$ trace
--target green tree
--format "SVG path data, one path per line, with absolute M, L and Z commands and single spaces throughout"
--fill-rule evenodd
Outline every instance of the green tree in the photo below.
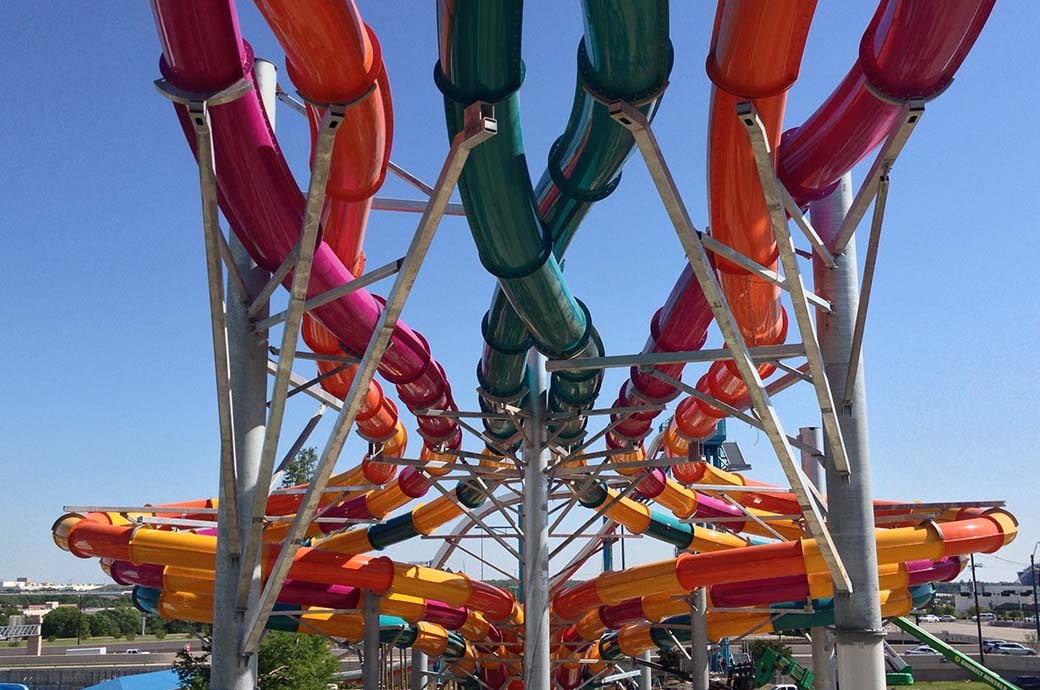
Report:
M 46 638 L 61 638 L 90 637 L 90 629 L 87 616 L 82 615 L 79 608 L 68 606 L 61 606 L 46 614 L 42 622 L 41 635 Z
M 91 637 L 116 636 L 118 629 L 116 623 L 111 616 L 107 615 L 103 611 L 94 614 L 86 615 Z
M 258 685 L 266 690 L 324 690 L 338 668 L 338 662 L 332 654 L 328 639 L 318 636 L 269 631 L 262 640 L 258 650 Z M 210 670 L 209 649 L 204 655 L 194 656 L 183 650 L 177 653 L 174 669 L 179 679 L 179 688 L 186 690 L 208 690 Z
M 338 669 L 338 661 L 332 656 L 328 639 L 314 635 L 298 635 L 282 632 L 268 632 L 258 650 L 258 685 L 266 690 L 323 690 Z
M 300 450 L 288 464 L 283 473 L 281 481 L 282 488 L 302 484 L 309 483 L 318 460 L 316 448 L 312 447 L 308 447 Z
M 22 610 L 20 607 L 4 605 L 0 607 L 0 625 L 4 626 L 9 625 L 10 617 L 20 615 L 22 614 Z

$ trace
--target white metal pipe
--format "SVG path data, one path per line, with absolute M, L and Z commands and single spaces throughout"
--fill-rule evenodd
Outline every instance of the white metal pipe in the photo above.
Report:
M 841 556 L 853 587 L 851 593 L 835 592 L 834 601 L 838 681 L 842 690 L 883 690 L 886 686 L 876 549 L 875 545 L 865 386 L 861 369 L 849 394 L 851 405 L 844 405 L 836 412 L 852 472 L 844 477 L 835 471 L 829 447 L 825 448 L 825 465 L 829 512 L 828 524 L 836 548 Z M 840 396 L 847 377 L 854 326 L 859 299 L 857 261 L 854 243 L 848 243 L 843 255 L 835 257 L 835 268 L 828 268 L 817 258 L 813 258 L 814 280 L 817 292 L 832 303 L 832 314 L 817 313 L 817 330 L 826 373 L 834 396 Z M 834 193 L 811 206 L 812 223 L 825 236 L 830 236 L 840 225 L 851 204 L 851 175 L 845 175 Z
M 833 644 L 830 640 L 830 634 L 826 626 L 815 626 L 810 629 L 812 660 L 812 668 L 814 676 L 813 690 L 834 690 L 834 661 Z M 823 448 L 823 439 L 820 427 L 801 427 L 799 431 L 799 439 L 802 443 L 801 462 L 803 472 L 810 481 L 820 487 L 823 474 L 823 468 L 819 461 L 820 456 L 810 451 L 808 447 Z
M 362 686 L 363 690 L 379 690 L 380 678 L 382 667 L 380 660 L 379 598 L 370 591 L 365 591 L 363 607 L 363 642 Z
M 640 667 L 639 682 L 638 684 L 639 690 L 652 690 L 652 669 L 649 665 L 641 664 Z M 647 662 L 651 662 L 651 652 L 647 650 L 639 654 L 640 659 Z
M 545 447 L 546 380 L 545 357 L 533 349 L 529 351 L 527 364 L 528 376 L 529 414 L 523 447 L 524 475 L 523 527 L 524 531 L 523 560 L 524 564 L 523 583 L 525 611 L 524 667 L 523 676 L 525 690 L 549 690 L 551 686 L 550 667 L 550 652 L 548 506 L 549 492 L 546 472 L 549 462 L 549 452 Z
M 268 280 L 268 273 L 257 266 L 236 236 L 232 232 L 228 243 L 232 261 L 242 282 L 232 280 L 230 269 L 225 307 L 232 407 L 234 453 L 234 483 L 223 491 L 235 491 L 238 506 L 236 526 L 228 524 L 230 515 L 223 510 L 219 510 L 214 596 L 211 668 L 211 687 L 215 690 L 252 690 L 257 685 L 257 656 L 240 654 L 246 608 L 257 600 L 260 583 L 259 561 L 245 562 L 228 538 L 231 529 L 235 531 L 240 545 L 249 540 L 251 516 L 248 507 L 254 504 L 257 494 L 267 495 L 271 477 L 260 478 L 260 460 L 265 432 L 267 388 L 267 338 L 253 333 L 249 305 L 253 295 L 260 291 Z M 255 60 L 254 70 L 260 95 L 273 129 L 274 94 L 276 83 L 275 65 L 265 60 Z M 266 305 L 259 313 L 266 315 Z
M 426 654 L 414 647 L 411 651 L 410 682 L 410 690 L 425 690 L 427 684 L 428 662 L 428 658 Z
M 692 690 L 709 690 L 709 663 L 707 625 L 706 613 L 707 609 L 707 601 L 706 588 L 700 587 L 692 593 L 691 622 L 691 662 Z

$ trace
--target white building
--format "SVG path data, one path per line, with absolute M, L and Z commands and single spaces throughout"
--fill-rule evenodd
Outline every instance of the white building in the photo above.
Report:
M 1031 586 L 1017 584 L 985 583 L 978 583 L 978 598 L 980 610 L 984 612 L 989 611 L 999 615 L 1014 612 L 1024 617 L 1031 617 L 1034 613 L 1034 605 L 1033 590 Z M 975 603 L 971 582 L 959 583 L 959 590 L 954 598 L 957 615 L 965 615 L 974 607 Z

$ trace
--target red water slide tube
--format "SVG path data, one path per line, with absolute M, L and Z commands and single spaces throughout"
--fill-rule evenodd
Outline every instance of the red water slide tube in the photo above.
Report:
M 255 92 L 228 104 L 210 108 L 221 207 L 253 258 L 266 269 L 274 270 L 295 245 L 302 223 L 304 199 L 281 154 Z M 224 89 L 243 77 L 250 78 L 252 53 L 239 34 L 233 4 L 200 0 L 152 0 L 163 52 L 160 68 L 165 79 L 182 90 L 206 93 Z M 397 385 L 399 396 L 411 408 L 455 409 L 450 388 L 439 365 L 432 359 L 427 343 L 415 332 L 399 321 L 379 368 L 383 377 Z M 383 307 L 379 300 L 361 289 L 314 310 L 314 314 L 353 355 L 363 353 Z M 354 277 L 326 241 L 318 241 L 307 296 L 315 296 L 349 281 Z M 444 417 L 418 417 L 419 427 L 431 446 L 443 441 L 456 447 L 462 439 L 456 422 Z M 195 142 L 185 108 L 176 107 L 190 144 Z
M 781 143 L 778 175 L 798 203 L 803 205 L 828 195 L 841 176 L 859 162 L 887 136 L 900 109 L 899 102 L 913 97 L 928 98 L 936 96 L 948 86 L 979 35 L 996 0 L 962 0 L 955 2 L 940 0 L 882 0 L 860 42 L 859 57 L 845 78 L 831 95 L 804 124 L 786 133 Z M 825 242 L 836 239 L 824 237 Z

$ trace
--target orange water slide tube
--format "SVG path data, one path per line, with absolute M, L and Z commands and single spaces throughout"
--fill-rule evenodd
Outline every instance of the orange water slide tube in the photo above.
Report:
M 648 477 L 646 468 L 636 466 L 646 460 L 646 453 L 641 445 L 636 450 L 615 455 L 610 458 L 611 464 L 626 464 L 631 466 L 618 468 L 618 473 L 629 477 L 644 473 L 644 479 L 638 480 L 637 487 L 641 494 L 668 509 L 679 519 L 691 518 L 696 514 L 707 517 L 723 517 L 716 515 L 717 511 L 704 504 L 718 499 L 718 492 L 713 492 L 713 498 L 709 499 L 695 491 L 660 473 L 651 473 Z M 792 519 L 778 519 L 778 515 L 795 515 L 799 513 L 798 505 L 795 501 L 793 509 L 780 513 L 763 509 L 758 506 L 745 506 L 749 514 L 770 520 L 770 526 L 785 538 L 790 539 L 803 537 L 802 527 Z M 731 532 L 738 533 L 745 532 L 771 538 L 777 536 L 751 518 L 728 522 L 720 526 Z M 746 478 L 733 473 L 724 473 L 733 477 L 730 485 L 738 485 Z M 677 469 L 689 465 L 697 465 L 702 463 L 685 463 L 673 467 Z M 739 546 L 739 542 L 729 541 L 728 545 Z M 649 520 L 649 510 L 637 502 L 645 511 Z M 732 517 L 736 518 L 741 514 L 738 508 Z M 708 535 L 719 535 L 719 532 L 706 531 Z M 694 530 L 695 542 L 699 539 L 698 531 Z M 690 545 L 692 550 L 706 550 Z
M 776 167 L 775 152 L 781 138 L 786 91 L 797 78 L 807 34 L 815 10 L 816 0 L 778 0 L 769 3 L 756 0 L 719 0 L 706 70 L 713 83 L 708 147 L 710 228 L 713 238 L 775 272 L 778 252 L 748 136 L 736 116 L 736 104 L 743 100 L 753 100 L 763 123 Z M 786 339 L 787 319 L 780 301 L 779 287 L 720 256 L 715 257 L 721 286 L 747 345 L 756 346 L 779 344 Z M 673 457 L 685 454 L 688 440 L 699 440 L 713 435 L 718 420 L 726 415 L 721 409 L 691 398 L 681 402 L 664 441 Z M 732 362 L 716 362 L 698 382 L 697 389 L 732 405 L 745 397 L 747 390 Z M 761 376 L 769 376 L 776 368 L 768 364 L 758 367 Z
M 288 576 L 293 579 L 324 584 L 343 584 L 370 590 L 380 595 L 389 592 L 438 600 L 454 606 L 465 606 L 481 612 L 492 622 L 518 623 L 523 621 L 522 609 L 509 592 L 469 577 L 422 566 L 396 563 L 388 558 L 333 553 L 309 547 L 300 547 L 295 555 Z M 56 545 L 82 558 L 93 557 L 137 563 L 215 571 L 216 537 L 185 532 L 173 532 L 141 526 L 110 524 L 104 514 L 67 514 L 54 523 L 52 533 Z M 261 560 L 265 576 L 277 557 L 281 546 L 265 543 Z
M 389 84 L 376 35 L 364 23 L 353 1 L 331 3 L 314 0 L 257 0 L 257 5 L 285 51 L 288 75 L 308 103 L 308 113 L 312 128 L 312 152 L 322 104 L 338 103 L 350 104 L 335 141 L 326 189 L 326 207 L 323 219 L 324 240 L 355 276 L 359 275 L 364 265 L 362 246 L 372 198 L 385 179 L 391 146 L 393 119 Z M 380 385 L 373 380 L 357 417 L 358 433 L 371 442 L 384 443 L 384 454 L 390 458 L 404 453 L 407 437 L 393 403 L 384 396 Z M 304 341 L 319 355 L 346 356 L 337 339 L 308 314 L 303 327 Z M 323 389 L 343 399 L 357 371 L 356 366 L 335 371 L 340 365 L 329 361 L 317 362 Z M 372 483 L 384 483 L 393 477 L 391 465 L 369 468 L 365 475 Z
M 364 201 L 373 196 L 385 179 L 392 136 L 392 109 L 389 85 L 378 41 L 374 33 L 363 21 L 354 1 L 330 2 L 323 0 L 254 0 L 257 6 L 269 24 L 286 53 L 286 67 L 291 80 L 310 105 L 313 118 L 322 106 L 335 103 L 349 105 L 334 146 L 326 192 L 333 200 Z
M 755 581 L 761 563 L 770 562 L 770 576 L 809 575 L 811 584 L 813 575 L 827 572 L 827 568 L 814 538 L 754 546 L 711 553 L 691 554 L 685 553 L 674 559 L 644 565 L 618 572 L 610 572 L 557 593 L 552 602 L 554 614 L 566 623 L 576 621 L 594 607 L 623 602 L 635 589 L 646 595 L 684 593 L 705 585 Z M 945 523 L 926 523 L 920 526 L 875 530 L 879 565 L 923 559 L 937 561 L 942 558 L 978 552 L 991 553 L 1013 540 L 1017 534 L 1017 520 L 1007 511 L 995 508 L 981 516 Z
M 934 506 L 918 506 L 902 502 L 873 500 L 874 517 L 884 519 L 886 527 L 896 527 L 913 526 L 925 520 L 935 520 L 939 522 L 948 522 L 982 516 L 986 512 L 986 508 L 971 506 L 951 506 L 937 512 Z M 752 480 L 740 474 L 727 471 L 702 461 L 673 465 L 673 471 L 677 479 L 685 484 L 695 486 L 700 485 L 744 487 L 761 487 L 765 489 L 777 489 L 775 485 Z M 800 513 L 800 508 L 794 494 L 788 492 L 760 491 L 745 491 L 734 491 L 729 495 L 749 509 L 784 515 Z M 720 492 L 713 490 L 703 490 L 711 496 Z

